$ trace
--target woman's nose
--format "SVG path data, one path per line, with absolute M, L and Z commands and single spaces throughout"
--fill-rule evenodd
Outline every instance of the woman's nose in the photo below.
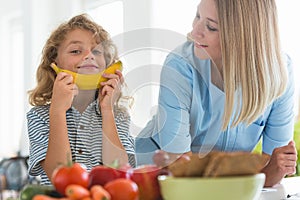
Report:
M 199 20 L 193 24 L 193 32 L 195 35 L 203 37 L 204 35 L 204 28 L 205 30 L 204 23 L 200 20 Z

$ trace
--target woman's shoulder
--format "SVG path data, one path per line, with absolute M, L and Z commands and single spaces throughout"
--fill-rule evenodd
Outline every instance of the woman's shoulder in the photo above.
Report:
M 210 63 L 208 59 L 203 60 L 197 57 L 194 53 L 194 47 L 193 42 L 189 41 L 187 41 L 180 45 L 168 54 L 165 61 L 165 65 L 167 65 L 170 63 L 177 63 L 181 65 L 179 66 L 185 65 L 191 67 L 191 66 L 196 69 L 197 68 L 203 67 L 207 68 L 207 65 Z
M 292 67 L 293 62 L 292 64 L 292 59 L 288 53 L 283 53 L 283 59 L 284 63 L 287 67 L 289 71 L 292 70 L 292 69 L 293 65 Z
M 192 42 L 188 41 L 186 41 L 186 42 L 182 44 L 169 53 L 165 60 L 163 68 L 164 72 L 167 72 L 168 75 L 171 72 L 177 73 L 178 72 L 186 77 L 191 77 L 195 75 L 196 74 L 198 74 L 202 76 L 207 76 L 209 73 L 210 67 L 209 69 L 210 63 L 209 59 L 204 60 L 197 57 L 194 53 L 194 46 Z
M 177 47 L 173 50 L 171 51 L 167 57 L 167 58 L 188 60 L 193 56 L 193 43 L 189 41 L 187 41 Z

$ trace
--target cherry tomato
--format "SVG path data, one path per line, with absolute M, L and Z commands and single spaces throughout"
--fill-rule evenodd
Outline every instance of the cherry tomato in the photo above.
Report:
M 104 186 L 104 189 L 108 191 L 110 193 L 111 197 L 112 200 L 138 200 L 139 196 L 138 188 L 137 184 L 133 181 L 129 179 L 120 178 L 109 182 Z
M 83 186 L 84 188 L 88 188 L 89 180 L 89 175 L 86 169 L 82 167 L 79 163 L 75 163 L 70 166 L 61 166 L 55 169 L 52 175 L 51 180 L 53 185 L 58 192 L 63 195 L 66 195 L 65 192 L 66 187 L 71 184 L 77 184 Z

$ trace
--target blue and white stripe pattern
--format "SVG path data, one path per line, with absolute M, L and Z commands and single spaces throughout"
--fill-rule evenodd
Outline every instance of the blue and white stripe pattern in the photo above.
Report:
M 99 110 L 98 101 L 93 101 L 82 114 L 80 113 L 73 107 L 68 110 L 66 114 L 67 123 L 69 140 L 71 148 L 73 162 L 81 163 L 89 170 L 94 166 L 102 164 L 102 118 L 101 113 Z M 29 167 L 29 174 L 33 176 L 41 176 L 41 184 L 51 184 L 45 172 L 39 163 L 45 158 L 48 144 L 49 128 L 49 105 L 44 106 L 37 106 L 32 108 L 27 114 L 28 128 L 28 132 L 30 144 Z M 134 144 L 134 139 L 129 133 L 130 117 L 127 111 L 121 108 L 114 108 L 115 121 L 120 139 L 128 155 L 130 165 L 134 167 L 136 163 L 135 159 Z

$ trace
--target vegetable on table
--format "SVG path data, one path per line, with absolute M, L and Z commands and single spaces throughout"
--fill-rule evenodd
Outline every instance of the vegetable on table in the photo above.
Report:
M 85 188 L 88 188 L 89 182 L 89 174 L 86 169 L 82 167 L 79 163 L 74 163 L 72 164 L 66 165 L 62 165 L 55 169 L 52 175 L 51 179 L 52 183 L 57 191 L 61 194 L 66 196 L 65 190 L 68 185 L 75 184 L 79 185 Z

